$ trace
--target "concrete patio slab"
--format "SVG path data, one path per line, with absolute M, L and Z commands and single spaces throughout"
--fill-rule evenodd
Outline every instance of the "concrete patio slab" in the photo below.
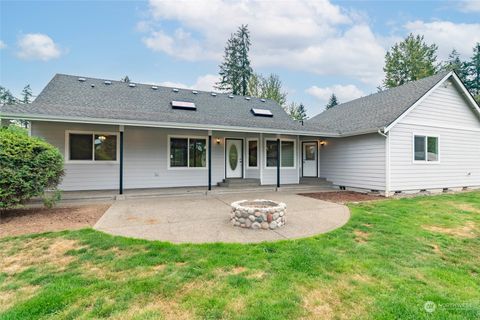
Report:
M 302 238 L 330 231 L 342 226 L 348 221 L 350 214 L 346 206 L 310 198 L 291 193 L 268 192 L 262 193 L 252 193 L 178 196 L 154 198 L 132 199 L 115 202 L 95 225 L 95 229 L 111 234 L 143 239 L 167 241 L 175 243 L 210 243 L 215 242 L 238 243 L 250 243 Z M 230 221 L 230 203 L 242 199 L 252 200 L 257 199 L 268 199 L 287 203 L 287 221 L 284 227 L 274 230 L 256 230 L 233 227 Z

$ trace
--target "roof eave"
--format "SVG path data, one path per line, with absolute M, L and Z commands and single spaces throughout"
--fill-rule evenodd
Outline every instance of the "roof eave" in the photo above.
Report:
M 291 130 L 267 128 L 215 125 L 188 123 L 162 122 L 151 121 L 133 120 L 114 119 L 94 118 L 66 117 L 28 114 L 14 113 L 6 113 L 0 112 L 0 118 L 16 120 L 43 121 L 77 123 L 99 124 L 108 125 L 141 126 L 148 127 L 174 128 L 183 129 L 212 130 L 238 132 L 250 132 L 272 134 L 305 135 L 327 137 L 339 137 L 338 133 L 314 131 Z

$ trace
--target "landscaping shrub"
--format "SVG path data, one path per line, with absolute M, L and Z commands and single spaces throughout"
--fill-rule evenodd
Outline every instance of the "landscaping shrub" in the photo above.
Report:
M 0 128 L 0 209 L 10 208 L 18 206 L 34 196 L 43 196 L 45 191 L 51 189 L 56 189 L 63 175 L 63 158 L 58 149 L 39 138 L 28 136 L 26 130 L 14 126 Z

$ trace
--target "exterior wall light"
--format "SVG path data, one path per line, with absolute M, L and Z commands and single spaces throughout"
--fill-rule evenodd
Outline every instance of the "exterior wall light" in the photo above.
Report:
M 220 144 L 221 142 L 220 138 L 216 138 L 216 144 Z
M 328 143 L 324 140 L 322 140 L 321 142 L 320 140 L 320 145 L 323 146 L 324 146 Z

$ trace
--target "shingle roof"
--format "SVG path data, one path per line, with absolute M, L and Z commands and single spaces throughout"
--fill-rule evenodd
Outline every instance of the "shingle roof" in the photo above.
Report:
M 291 119 L 281 106 L 271 100 L 263 100 L 253 97 L 249 100 L 242 96 L 235 96 L 231 98 L 229 94 L 217 93 L 215 97 L 210 92 L 198 91 L 195 95 L 192 90 L 180 89 L 176 92 L 171 88 L 159 86 L 154 90 L 151 85 L 135 83 L 135 87 L 130 87 L 129 84 L 118 81 L 111 81 L 111 84 L 105 84 L 105 79 L 99 79 L 84 77 L 85 81 L 79 81 L 79 76 L 56 74 L 32 104 L 25 105 L 3 106 L 0 111 L 5 114 L 23 114 L 58 117 L 107 119 L 186 124 L 193 124 L 272 129 L 295 130 L 301 130 L 301 125 Z M 194 102 L 196 106 L 196 111 L 178 110 L 171 107 L 171 101 L 181 101 Z M 260 117 L 252 115 L 251 108 L 266 109 L 272 111 L 273 117 Z
M 308 129 L 313 130 L 322 128 L 323 131 L 333 132 L 344 135 L 378 130 L 388 126 L 399 117 L 418 100 L 423 96 L 450 72 L 445 71 L 417 81 L 410 82 L 401 86 L 383 91 L 363 97 L 338 105 L 333 108 L 326 110 L 320 114 L 306 121 L 305 125 Z

